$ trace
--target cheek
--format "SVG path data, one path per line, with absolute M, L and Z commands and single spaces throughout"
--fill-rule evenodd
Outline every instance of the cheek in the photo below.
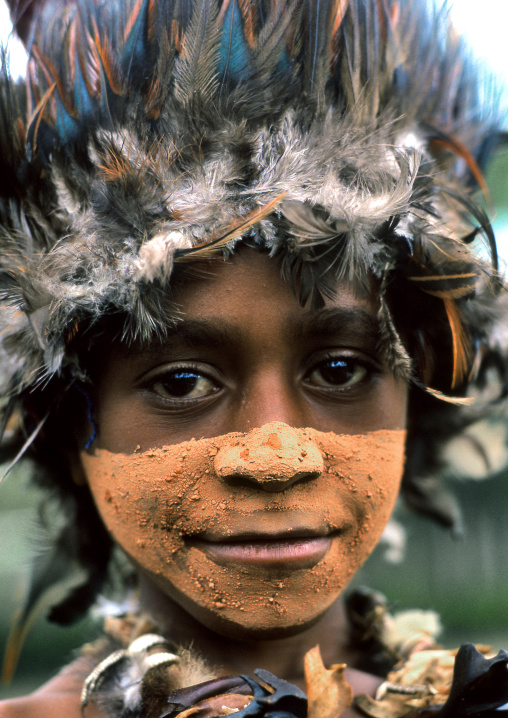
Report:
M 216 475 L 217 453 L 225 448 L 247 446 L 251 435 L 234 434 L 126 455 L 100 450 L 93 456 L 83 453 L 82 462 L 97 506 L 110 533 L 139 567 L 170 597 L 211 628 L 226 633 L 239 629 L 263 634 L 302 627 L 315 620 L 331 605 L 376 544 L 395 503 L 403 470 L 405 431 L 381 431 L 360 435 L 339 435 L 307 429 L 295 430 L 307 444 L 311 443 L 323 457 L 324 469 L 316 479 L 300 482 L 277 494 L 256 487 L 228 485 Z M 324 558 L 310 568 L 262 571 L 244 566 L 221 566 L 192 544 L 189 538 L 216 529 L 221 530 L 244 519 L 251 524 L 254 516 L 260 525 L 275 526 L 282 516 L 287 521 L 288 516 L 301 523 L 315 524 L 316 518 L 333 533 L 334 538 Z
M 180 556 L 185 547 L 185 536 L 207 529 L 209 522 L 203 501 L 217 505 L 217 497 L 213 496 L 213 485 L 209 487 L 206 498 L 196 486 L 200 478 L 206 477 L 213 465 L 213 455 L 203 447 L 196 452 L 195 446 L 198 442 L 191 442 L 160 448 L 137 454 L 127 455 L 100 450 L 93 456 L 83 453 L 82 462 L 95 502 L 108 529 L 114 538 L 136 562 L 154 574 L 170 574 L 178 571 Z
M 353 574 L 374 548 L 393 510 L 400 488 L 404 468 L 406 431 L 402 430 L 394 431 L 383 430 L 359 435 L 337 435 L 333 433 L 322 434 L 317 438 L 317 442 L 326 459 L 327 473 L 326 488 L 323 492 L 323 499 L 338 507 L 340 503 L 348 506 L 350 511 L 356 518 L 357 531 L 347 548 L 349 554 L 355 557 Z

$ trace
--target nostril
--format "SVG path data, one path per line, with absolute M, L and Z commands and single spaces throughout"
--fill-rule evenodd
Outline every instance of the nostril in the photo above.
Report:
M 223 478 L 236 483 L 255 482 L 266 490 L 279 491 L 296 482 L 314 479 L 324 471 L 323 457 L 321 451 L 303 432 L 278 422 L 273 422 L 246 434 L 240 439 L 236 437 L 234 445 L 223 446 L 216 455 L 214 463 L 216 473 Z

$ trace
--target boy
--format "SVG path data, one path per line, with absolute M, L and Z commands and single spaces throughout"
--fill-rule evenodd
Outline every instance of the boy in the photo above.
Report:
M 5 426 L 15 426 L 13 442 L 37 462 L 38 479 L 60 496 L 68 520 L 54 552 L 61 565 L 77 561 L 86 575 L 51 611 L 63 623 L 81 615 L 95 599 L 105 579 L 113 543 L 123 549 L 136 569 L 139 612 L 107 625 L 108 637 L 33 696 L 4 704 L 5 716 L 170 716 L 199 711 L 211 715 L 307 712 L 306 686 L 310 715 L 380 714 L 368 696 L 350 707 L 351 693 L 373 695 L 375 677 L 336 665 L 352 660 L 339 596 L 378 540 L 401 487 L 411 503 L 445 523 L 451 520 L 437 489 L 428 490 L 428 476 L 442 468 L 439 446 L 489 410 L 480 392 L 475 404 L 469 394 L 484 387 L 486 367 L 500 356 L 491 336 L 502 284 L 496 273 L 495 245 L 487 219 L 470 197 L 470 183 L 483 183 L 478 164 L 495 130 L 477 107 L 478 80 L 442 21 L 421 2 L 193 2 L 145 1 L 102 4 L 82 1 L 58 9 L 50 2 L 32 5 L 17 25 L 31 47 L 27 108 L 20 89 L 5 80 L 2 105 L 3 349 L 5 360 Z M 396 716 L 420 709 L 453 716 L 472 707 L 485 714 L 506 703 L 505 654 L 487 660 L 467 648 L 461 655 L 450 697 L 412 686 Z M 482 233 L 491 248 L 492 267 L 478 259 L 470 247 Z

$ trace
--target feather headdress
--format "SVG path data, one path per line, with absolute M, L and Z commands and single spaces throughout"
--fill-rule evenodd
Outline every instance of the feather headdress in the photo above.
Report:
M 171 304 L 171 278 L 176 271 L 233 251 L 239 242 L 255 245 L 274 256 L 303 302 L 318 303 L 333 291 L 338 279 L 348 279 L 360 291 L 374 278 L 379 294 L 383 344 L 396 373 L 413 384 L 405 492 L 411 503 L 451 525 L 457 511 L 434 477 L 443 460 L 440 447 L 485 413 L 481 392 L 488 367 L 497 371 L 499 389 L 494 404 L 506 396 L 505 366 L 496 348 L 493 329 L 500 286 L 494 240 L 486 214 L 472 199 L 475 186 L 485 189 L 481 168 L 496 136 L 494 120 L 482 101 L 478 76 L 460 41 L 450 32 L 447 15 L 418 0 L 85 0 L 26 2 L 11 0 L 13 19 L 31 52 L 26 82 L 13 83 L 5 71 L 0 91 L 0 355 L 6 418 L 22 406 L 25 450 L 32 438 L 39 463 L 53 466 L 47 484 L 71 493 L 45 446 L 62 440 L 51 414 L 69 388 L 86 379 L 83 350 L 100 329 L 102 318 L 115 316 L 124 342 L 161 336 L 176 317 Z M 474 253 L 482 238 L 493 261 L 484 264 Z M 476 381 L 478 400 L 473 408 L 467 387 Z M 40 416 L 50 414 L 39 443 Z
M 282 258 L 284 272 L 297 277 L 302 301 L 331 292 L 338 276 L 363 284 L 371 274 L 383 280 L 395 271 L 415 287 L 416 295 L 437 297 L 445 308 L 453 343 L 452 388 L 461 385 L 471 367 L 473 347 L 457 301 L 474 294 L 487 276 L 466 247 L 479 230 L 493 249 L 492 235 L 484 213 L 460 195 L 473 178 L 481 177 L 477 163 L 492 135 L 479 106 L 477 78 L 442 16 L 431 16 L 423 3 L 389 0 L 285 0 L 180 2 L 176 0 L 141 0 L 109 3 L 75 0 L 59 10 L 48 0 L 35 9 L 30 27 L 31 55 L 26 84 L 27 99 L 20 108 L 20 88 L 5 85 L 2 117 L 5 162 L 2 203 L 2 294 L 10 315 L 3 323 L 4 347 L 23 359 L 7 376 L 7 392 L 17 392 L 61 372 L 69 358 L 68 344 L 86 324 L 113 310 L 127 315 L 126 335 L 146 339 L 168 327 L 167 292 L 163 291 L 175 263 L 202 259 L 248 236 Z

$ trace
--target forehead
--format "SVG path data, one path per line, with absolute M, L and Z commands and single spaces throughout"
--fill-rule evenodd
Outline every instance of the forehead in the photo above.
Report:
M 98 357 L 94 351 L 89 355 L 89 368 L 95 379 L 105 375 L 105 367 L 136 366 L 158 361 L 169 353 L 174 359 L 185 358 L 190 347 L 199 356 L 214 352 L 227 353 L 232 361 L 240 360 L 246 366 L 254 352 L 276 355 L 282 359 L 288 355 L 330 345 L 352 346 L 365 351 L 382 361 L 385 351 L 379 316 L 379 299 L 372 279 L 370 290 L 361 294 L 346 281 L 338 281 L 333 296 L 325 297 L 319 309 L 300 303 L 297 297 L 298 287 L 282 275 L 280 262 L 266 253 L 249 247 L 243 247 L 226 259 L 219 259 L 199 265 L 198 271 L 182 272 L 173 286 L 167 300 L 171 305 L 171 322 L 160 339 L 141 341 L 126 345 L 119 334 L 117 340 L 102 343 Z M 107 332 L 110 337 L 117 332 Z
M 283 315 L 303 319 L 316 319 L 321 315 L 331 318 L 333 309 L 356 312 L 360 322 L 362 315 L 369 316 L 375 321 L 379 307 L 374 281 L 361 293 L 347 281 L 337 281 L 334 291 L 324 301 L 321 311 L 311 308 L 310 301 L 302 306 L 297 297 L 300 280 L 283 276 L 280 262 L 266 253 L 245 246 L 224 261 L 216 261 L 208 266 L 202 277 L 180 284 L 172 296 L 184 318 L 197 315 L 203 318 L 213 315 L 229 313 L 231 317 L 246 318 L 250 323 L 261 322 Z
M 180 277 L 171 292 L 171 304 L 176 310 L 176 320 L 167 328 L 162 341 L 138 342 L 128 347 L 122 344 L 114 347 L 110 355 L 113 360 L 149 362 L 170 351 L 177 358 L 181 347 L 184 356 L 190 346 L 200 354 L 213 351 L 229 352 L 232 362 L 234 356 L 246 366 L 254 355 L 262 353 L 283 358 L 302 351 L 306 348 L 330 344 L 355 347 L 377 355 L 377 359 L 382 360 L 381 335 L 378 297 L 372 280 L 371 290 L 360 295 L 347 281 L 337 282 L 333 296 L 325 298 L 323 306 L 317 309 L 308 304 L 302 306 L 296 295 L 298 287 L 282 276 L 280 262 L 266 253 L 249 247 L 243 247 L 228 258 L 211 261 L 189 276 Z

